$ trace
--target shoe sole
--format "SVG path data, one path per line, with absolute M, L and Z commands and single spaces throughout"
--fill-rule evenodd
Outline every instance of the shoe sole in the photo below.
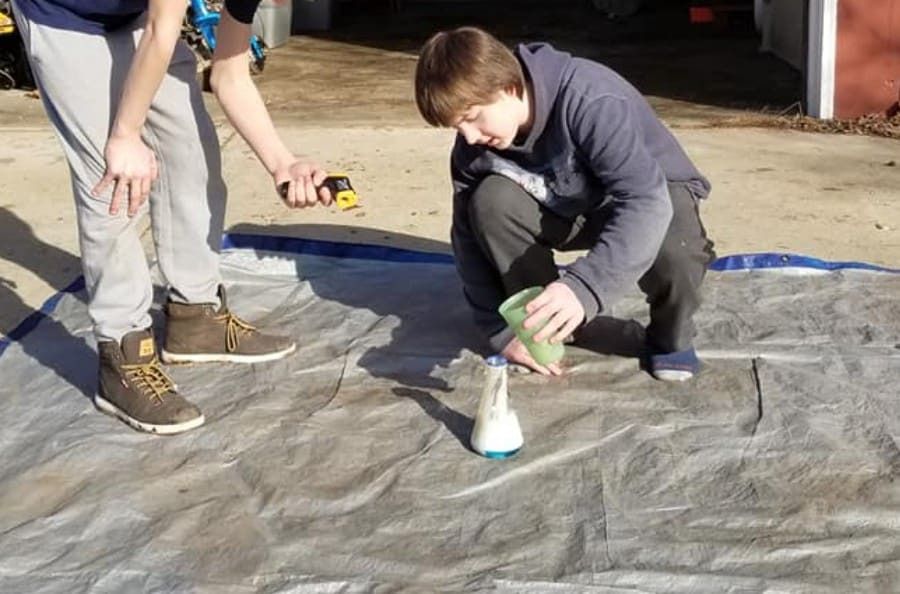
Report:
M 124 411 L 112 403 L 98 395 L 93 398 L 94 404 L 100 411 L 117 418 L 136 430 L 152 434 L 165 435 L 172 435 L 184 432 L 199 427 L 205 423 L 205 418 L 203 414 L 196 418 L 181 423 L 173 424 L 159 425 L 143 422 L 130 416 Z
M 243 363 L 258 363 L 272 361 L 280 359 L 292 353 L 296 350 L 296 344 L 293 344 L 288 348 L 278 351 L 256 355 L 221 353 L 172 353 L 162 348 L 160 355 L 163 362 L 176 364 L 181 363 L 203 363 L 220 362 Z
M 651 373 L 657 380 L 671 382 L 683 382 L 693 378 L 694 374 L 693 372 L 681 370 L 658 370 Z

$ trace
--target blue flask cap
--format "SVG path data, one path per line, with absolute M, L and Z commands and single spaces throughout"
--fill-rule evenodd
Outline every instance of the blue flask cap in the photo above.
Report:
M 506 367 L 508 364 L 506 358 L 501 355 L 494 355 L 486 358 L 485 362 L 488 366 L 495 367 Z

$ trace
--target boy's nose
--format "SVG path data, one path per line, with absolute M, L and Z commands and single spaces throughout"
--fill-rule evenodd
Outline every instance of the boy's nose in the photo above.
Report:
M 479 139 L 481 135 L 474 127 L 465 125 L 459 125 L 459 131 L 463 136 L 468 144 L 471 145 L 475 144 Z

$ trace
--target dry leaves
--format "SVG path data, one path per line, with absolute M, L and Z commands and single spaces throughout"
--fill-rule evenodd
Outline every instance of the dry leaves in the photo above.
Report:
M 751 127 L 789 129 L 809 132 L 864 135 L 900 139 L 900 103 L 892 111 L 894 115 L 888 117 L 878 114 L 873 114 L 850 120 L 822 120 L 799 114 L 791 116 L 758 114 L 721 119 L 710 122 L 707 126 L 717 128 L 736 128 Z

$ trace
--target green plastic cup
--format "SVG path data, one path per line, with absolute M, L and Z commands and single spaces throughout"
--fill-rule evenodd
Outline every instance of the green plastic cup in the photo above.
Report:
M 519 339 L 526 347 L 533 359 L 540 365 L 546 365 L 557 362 L 563 358 L 565 352 L 564 345 L 560 343 L 552 344 L 546 341 L 537 342 L 533 340 L 533 335 L 539 331 L 545 324 L 542 324 L 527 330 L 521 326 L 528 315 L 525 310 L 525 306 L 543 291 L 543 287 L 536 286 L 524 289 L 509 297 L 499 306 L 498 311 Z

